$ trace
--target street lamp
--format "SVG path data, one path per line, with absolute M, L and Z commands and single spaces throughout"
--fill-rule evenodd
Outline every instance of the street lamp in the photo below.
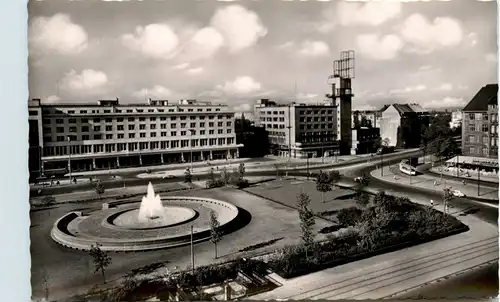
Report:
M 69 153 L 68 164 L 69 180 L 69 184 L 71 184 L 72 175 L 71 162 L 71 156 L 72 152 L 71 147 L 71 138 L 69 135 L 67 138 L 69 146 Z

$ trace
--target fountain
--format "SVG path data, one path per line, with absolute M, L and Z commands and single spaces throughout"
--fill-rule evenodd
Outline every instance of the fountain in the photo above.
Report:
M 147 195 L 142 198 L 140 205 L 138 216 L 138 220 L 144 223 L 156 219 L 160 218 L 164 219 L 165 217 L 164 212 L 164 208 L 160 196 L 155 193 L 153 186 L 150 181 L 147 188 Z

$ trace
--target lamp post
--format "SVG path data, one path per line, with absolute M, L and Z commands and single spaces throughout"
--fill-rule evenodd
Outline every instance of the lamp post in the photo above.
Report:
M 69 135 L 67 138 L 69 145 L 69 151 L 68 164 L 69 180 L 69 184 L 71 184 L 72 175 L 71 160 L 71 156 L 72 152 L 71 147 L 71 138 Z
M 195 268 L 194 257 L 193 238 L 193 225 L 191 225 L 190 228 L 190 241 L 191 259 L 191 266 L 193 277 L 194 275 Z

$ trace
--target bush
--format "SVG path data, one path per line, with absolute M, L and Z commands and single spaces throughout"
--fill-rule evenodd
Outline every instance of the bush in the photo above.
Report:
M 222 179 L 216 179 L 212 180 L 210 179 L 206 181 L 206 186 L 207 188 L 211 188 L 222 187 L 226 185 Z
M 236 183 L 237 188 L 240 189 L 246 188 L 249 187 L 249 183 L 247 179 L 239 179 Z
M 46 206 L 50 206 L 55 204 L 56 203 L 56 199 L 52 196 L 47 196 L 42 199 L 42 205 Z
M 352 207 L 348 208 L 342 209 L 337 213 L 337 218 L 340 224 L 344 226 L 352 226 L 356 224 L 360 219 L 362 214 L 362 210 L 356 207 Z

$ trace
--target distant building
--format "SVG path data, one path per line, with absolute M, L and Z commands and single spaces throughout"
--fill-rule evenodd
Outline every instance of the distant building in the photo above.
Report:
M 453 111 L 451 115 L 451 120 L 449 124 L 451 129 L 453 129 L 461 127 L 462 123 L 462 111 L 460 111 L 456 110 L 458 111 Z
M 268 133 L 264 127 L 258 127 L 254 126 L 254 123 L 246 118 L 247 114 L 243 113 L 241 117 L 235 119 L 236 143 L 244 146 L 240 148 L 239 153 L 240 157 L 250 158 L 261 157 L 268 155 L 270 151 Z
M 380 126 L 380 135 L 382 140 L 387 140 L 389 145 L 400 148 L 414 148 L 420 146 L 422 134 L 429 125 L 430 116 L 428 111 L 417 104 L 392 104 L 383 111 Z
M 472 99 L 463 109 L 462 144 L 462 153 L 467 156 L 490 158 L 498 159 L 498 102 L 497 98 L 498 90 L 498 84 L 490 84 L 481 88 L 477 94 Z
M 377 110 L 366 110 L 362 111 L 358 110 L 356 110 L 352 112 L 352 128 L 363 127 L 374 128 L 378 128 L 380 127 L 379 122 L 380 122 L 381 112 Z
M 239 157 L 238 149 L 243 146 L 237 144 L 234 128 L 234 113 L 227 106 L 192 100 L 182 100 L 176 103 L 165 100 L 151 100 L 142 104 L 120 104 L 118 100 L 102 100 L 95 103 L 79 104 L 41 104 L 39 99 L 29 100 L 29 164 L 31 176 L 37 177 L 41 175 L 62 174 L 72 172 L 174 163 Z
M 359 127 L 359 128 L 352 129 L 352 145 L 351 154 L 363 154 L 372 153 L 376 152 L 377 147 L 376 142 L 380 137 L 380 129 L 378 128 Z
M 315 105 L 293 103 L 284 105 L 265 99 L 261 99 L 255 106 L 254 119 L 255 117 L 255 126 L 265 128 L 268 132 L 270 148 L 272 153 L 281 156 L 290 156 L 296 158 L 316 157 L 327 156 L 338 150 L 339 143 L 337 139 L 337 107 L 326 102 Z

